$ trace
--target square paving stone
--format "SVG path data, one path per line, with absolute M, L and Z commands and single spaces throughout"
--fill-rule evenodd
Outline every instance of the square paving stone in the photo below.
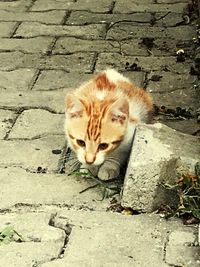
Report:
M 29 109 L 31 110 L 26 110 L 22 112 L 22 113 L 18 118 L 9 135 L 9 139 L 14 139 L 18 138 L 23 139 L 31 139 L 36 138 L 47 135 L 60 134 L 64 134 L 64 115 L 60 114 L 54 114 L 46 110 L 38 109 Z

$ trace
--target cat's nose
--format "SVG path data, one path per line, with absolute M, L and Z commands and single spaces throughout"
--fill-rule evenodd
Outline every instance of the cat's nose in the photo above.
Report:
M 95 160 L 95 156 L 89 154 L 85 156 L 85 160 L 87 164 L 93 164 Z
M 86 161 L 87 164 L 91 164 L 95 161 L 90 161 L 86 160 Z

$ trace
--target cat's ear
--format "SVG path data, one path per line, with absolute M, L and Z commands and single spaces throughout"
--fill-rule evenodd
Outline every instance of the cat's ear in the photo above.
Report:
M 68 93 L 70 94 L 67 94 L 66 99 L 66 115 L 67 115 L 71 118 L 75 118 L 82 117 L 83 115 L 84 107 L 80 100 L 72 93 Z
M 127 99 L 118 99 L 112 104 L 109 110 L 110 115 L 112 122 L 116 123 L 120 123 L 122 125 L 126 122 L 129 114 L 129 104 Z

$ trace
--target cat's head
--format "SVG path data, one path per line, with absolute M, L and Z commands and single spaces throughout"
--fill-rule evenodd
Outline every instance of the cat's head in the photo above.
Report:
M 89 164 L 99 165 L 103 163 L 107 155 L 117 148 L 123 140 L 126 131 L 129 112 L 129 105 L 127 99 L 108 99 L 100 101 L 84 98 L 80 98 L 72 93 L 67 95 L 66 102 L 66 119 L 65 130 L 69 146 L 76 152 L 78 160 L 82 163 Z

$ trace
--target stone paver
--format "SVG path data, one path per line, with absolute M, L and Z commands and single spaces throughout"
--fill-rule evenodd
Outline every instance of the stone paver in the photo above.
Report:
M 89 190 L 81 194 L 80 193 L 81 191 L 94 184 L 94 182 L 83 178 L 79 178 L 65 175 L 61 174 L 49 173 L 34 173 L 25 170 L 21 168 L 17 167 L 4 168 L 0 167 L 1 172 L 0 177 L 1 184 L 5 184 L 4 185 L 1 191 L 0 202 L 0 209 L 10 208 L 17 204 L 35 206 L 39 205 L 66 206 L 70 208 L 79 209 L 88 209 L 100 211 L 104 211 L 109 204 L 109 200 L 107 199 L 100 201 L 102 197 L 102 194 L 99 188 Z M 59 154 L 58 157 L 62 157 Z
M 34 37 L 36 38 L 26 39 L 19 39 L 15 38 L 11 39 L 3 38 L 0 39 L 0 51 L 20 51 L 26 53 L 46 53 L 49 49 L 50 46 L 53 41 L 53 37 Z
M 27 21 L 34 22 L 39 22 L 47 24 L 61 24 L 66 14 L 65 11 L 56 11 L 54 10 L 43 13 L 37 12 L 14 12 L 4 10 L 0 10 L 0 21 L 16 21 L 20 22 L 24 21 L 29 22 Z
M 44 136 L 50 134 L 63 134 L 64 120 L 64 116 L 61 114 L 53 114 L 48 111 L 39 109 L 34 109 L 32 110 L 26 110 L 22 112 L 19 116 L 8 137 L 10 139 L 18 139 L 16 138 L 25 139 L 31 139 L 36 138 L 40 136 Z
M 102 188 L 95 187 L 96 181 L 69 174 L 76 165 L 76 160 L 66 145 L 64 130 L 65 95 L 101 70 L 111 67 L 120 71 L 137 85 L 143 87 L 151 93 L 155 104 L 161 109 L 171 110 L 170 116 L 160 112 L 153 120 L 161 121 L 179 131 L 199 136 L 200 128 L 197 117 L 200 102 L 197 76 L 193 74 L 196 29 L 195 22 L 188 22 L 184 14 L 189 0 L 101 0 L 0 0 L 0 181 L 1 185 L 0 204 L 0 233 L 5 226 L 12 226 L 24 238 L 23 242 L 12 241 L 9 245 L 2 245 L 0 251 L 0 266 L 19 267 L 98 267 L 107 266 L 140 267 L 199 266 L 199 228 L 195 226 L 185 227 L 180 220 L 166 220 L 155 214 L 144 214 L 129 216 L 123 206 L 132 206 L 133 198 L 137 198 L 137 209 L 150 210 L 144 205 L 150 206 L 152 198 L 158 200 L 161 195 L 151 193 L 161 178 L 176 175 L 178 163 L 188 161 L 192 166 L 199 157 L 199 142 L 197 137 L 184 135 L 164 126 L 151 132 L 154 126 L 142 126 L 137 131 L 127 172 L 123 192 L 102 200 Z M 177 108 L 190 111 L 189 119 L 183 116 L 174 117 L 173 113 Z M 143 173 L 137 182 L 133 179 L 140 169 Z M 179 49 L 184 49 L 184 55 L 180 57 L 177 53 Z M 141 155 L 145 150 L 149 150 L 149 156 Z M 177 159 L 181 153 L 185 154 L 185 158 Z M 162 151 L 166 157 L 161 161 Z M 162 177 L 158 175 L 161 166 Z M 170 148 L 168 143 L 175 145 Z M 134 170 L 133 176 L 129 175 Z
M 152 19 L 152 14 L 150 13 L 142 13 L 124 14 L 120 14 L 120 16 L 117 14 L 113 14 L 95 13 L 84 11 L 75 11 L 70 14 L 70 15 L 66 22 L 67 25 L 84 25 L 96 23 L 104 23 L 102 24 L 109 23 L 117 23 L 123 21 L 130 21 L 134 24 L 137 25 L 143 23 L 150 23 Z
M 58 113 L 64 113 L 65 109 L 63 105 L 65 97 L 67 90 L 60 90 L 58 91 L 47 91 L 43 92 L 39 91 L 32 91 L 24 92 L 26 91 L 9 92 L 5 94 L 2 94 L 2 95 L 0 99 L 0 105 L 6 108 L 17 110 L 24 108 L 26 109 L 29 108 L 38 108 L 50 110 L 50 111 Z
M 32 69 L 28 69 L 22 68 L 24 69 L 20 69 L 11 71 L 0 71 L 0 81 L 1 79 L 0 89 L 2 92 L 20 91 L 24 91 L 28 90 L 29 86 L 32 82 L 32 81 L 35 76 L 35 74 L 36 70 Z M 23 80 L 22 78 L 23 76 Z
M 177 61 L 176 57 L 168 57 L 170 56 L 163 57 L 151 56 L 147 57 L 137 56 L 139 57 L 133 56 L 126 56 L 115 53 L 100 53 L 100 54 L 97 61 L 96 68 L 99 71 L 104 69 L 110 67 L 116 68 L 122 71 L 126 69 L 131 69 L 136 71 L 140 70 L 149 72 L 150 71 L 170 71 L 176 73 L 189 73 L 190 71 L 192 61 L 188 60 L 183 64 L 182 62 L 177 62 Z
M 25 11 L 31 6 L 32 2 L 31 0 L 18 0 L 16 1 L 0 1 L 0 8 L 1 10 L 16 11 Z
M 14 22 L 0 22 L 0 37 L 10 37 L 14 31 L 15 27 L 16 27 L 16 23 Z
M 58 168 L 59 154 L 53 154 L 52 150 L 62 150 L 64 146 L 64 136 L 60 135 L 49 136 L 40 138 L 33 140 L 0 140 L 0 144 L 1 148 L 0 153 L 0 166 L 6 167 L 15 166 L 21 167 L 28 170 L 36 172 L 38 169 L 38 167 L 44 169 L 48 172 L 56 171 Z
M 4 139 L 7 135 L 10 130 L 11 130 L 12 126 L 14 123 L 16 119 L 17 115 L 15 112 L 8 110 L 6 110 L 0 109 L 0 139 Z
M 40 11 L 56 9 L 73 10 L 84 10 L 94 12 L 98 12 L 96 13 L 103 12 L 109 12 L 112 7 L 112 0 L 103 0 L 100 2 L 97 0 L 90 0 L 84 1 L 86 0 L 80 0 L 76 1 L 70 0 L 64 1 L 66 0 L 56 1 L 52 0 L 48 0 L 44 2 L 43 0 L 39 0 L 37 1 L 36 2 L 31 9 L 33 11 Z
M 50 69 L 63 69 L 67 71 L 74 70 L 82 70 L 84 67 L 84 72 L 91 72 L 93 68 L 94 63 L 95 55 L 94 53 L 79 53 L 68 55 L 55 55 L 49 56 L 45 58 L 43 57 L 39 54 L 28 54 L 21 52 L 18 51 L 14 52 L 4 52 L 0 53 L 0 70 L 9 71 L 21 68 L 27 68 Z M 72 64 L 73 61 L 73 66 Z
M 14 36 L 17 37 L 26 37 L 47 36 L 68 36 L 85 37 L 86 39 L 90 39 L 101 38 L 104 36 L 105 26 L 103 25 L 95 25 L 77 26 L 57 25 L 47 25 L 35 22 L 30 23 L 28 22 L 23 22 L 19 27 Z
M 183 12 L 183 8 L 186 7 L 186 3 L 176 3 L 176 1 L 174 1 L 172 5 L 172 3 L 166 3 L 166 2 L 161 5 L 162 4 L 155 4 L 153 0 L 141 0 L 143 1 L 137 0 L 131 0 L 127 3 L 122 0 L 118 0 L 116 3 L 114 10 L 114 12 L 119 13 L 124 13 L 143 12 L 168 12 L 172 12 L 181 13 Z
M 135 26 L 130 23 L 125 23 L 127 22 L 123 23 L 120 23 L 111 27 L 111 28 L 107 33 L 107 39 L 120 40 L 124 40 L 132 38 L 137 38 L 141 37 L 142 38 L 147 37 L 162 38 L 166 38 L 182 40 L 191 40 L 195 35 L 195 30 L 193 27 L 189 26 L 181 26 L 178 28 L 174 28 L 154 27 L 144 26 L 142 30 L 139 26 Z
M 23 214 L 14 214 L 0 215 L 1 219 L 0 227 L 2 228 L 9 224 L 13 226 L 16 231 L 21 234 L 26 241 L 21 243 L 13 242 L 5 246 L 1 247 L 0 256 L 0 265 L 13 267 L 22 266 L 24 267 L 33 266 L 39 262 L 49 261 L 53 258 L 58 257 L 61 248 L 64 242 L 65 234 L 63 230 L 55 228 L 49 225 L 51 214 L 45 214 L 25 213 Z M 4 257 L 5 253 L 8 256 Z

